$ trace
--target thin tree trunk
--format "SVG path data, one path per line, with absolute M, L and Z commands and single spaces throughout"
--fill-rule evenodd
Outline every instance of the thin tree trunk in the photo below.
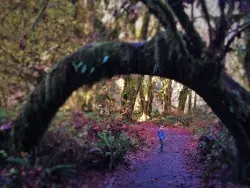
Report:
M 197 96 L 196 91 L 194 97 L 194 102 L 193 109 L 196 110 L 197 106 Z
M 150 76 L 150 79 L 148 91 L 148 97 L 149 101 L 148 99 L 147 110 L 147 114 L 150 118 L 151 117 L 152 107 L 154 95 L 154 90 L 156 82 L 154 78 L 155 77 Z
M 130 113 L 131 113 L 131 117 L 134 109 L 134 108 L 137 96 L 142 86 L 142 80 L 143 82 L 142 77 L 143 76 L 139 76 L 137 79 L 137 84 L 135 92 L 132 103 L 132 108 L 130 109 L 132 109 Z
M 188 96 L 188 113 L 192 112 L 191 111 L 192 103 L 192 90 L 189 89 Z

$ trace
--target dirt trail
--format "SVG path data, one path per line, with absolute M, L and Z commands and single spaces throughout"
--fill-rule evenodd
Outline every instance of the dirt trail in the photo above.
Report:
M 145 160 L 135 160 L 131 170 L 124 174 L 124 172 L 117 174 L 116 175 L 114 183 L 112 187 L 117 188 L 130 187 L 128 188 L 140 187 L 145 188 L 150 187 L 150 188 L 179 187 L 201 187 L 201 170 L 196 168 L 195 171 L 192 166 L 188 166 L 186 161 L 185 154 L 194 144 L 192 137 L 192 134 L 187 131 L 180 129 L 168 128 L 170 129 L 165 129 L 166 139 L 164 142 L 164 153 L 158 153 L 157 147 L 155 147 L 150 151 L 146 152 L 146 156 Z M 155 127 L 151 127 L 153 135 L 152 143 L 158 147 L 158 142 L 156 133 L 157 129 Z

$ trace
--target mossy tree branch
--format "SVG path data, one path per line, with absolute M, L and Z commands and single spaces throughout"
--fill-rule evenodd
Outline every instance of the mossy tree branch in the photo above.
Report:
M 63 59 L 46 77 L 34 91 L 21 111 L 19 116 L 15 122 L 14 138 L 16 149 L 28 151 L 32 149 L 37 145 L 47 129 L 51 120 L 54 116 L 59 108 L 63 104 L 73 91 L 83 85 L 90 85 L 103 78 L 110 78 L 116 75 L 126 75 L 130 74 L 153 75 L 173 79 L 187 86 L 197 92 L 208 104 L 236 138 L 238 148 L 243 160 L 245 161 L 249 160 L 250 156 L 249 150 L 250 146 L 249 140 L 250 134 L 250 130 L 249 126 L 250 122 L 250 94 L 243 88 L 229 77 L 226 73 L 221 77 L 213 73 L 217 72 L 217 63 L 210 63 L 215 60 L 211 57 L 207 57 L 208 61 L 200 63 L 203 59 L 196 59 L 190 62 L 185 56 L 178 57 L 179 52 L 176 48 L 174 43 L 168 43 L 165 39 L 166 32 L 163 34 L 159 34 L 157 38 L 158 47 L 159 51 L 160 71 L 153 71 L 156 63 L 154 58 L 155 38 L 148 42 L 144 43 L 129 43 L 111 42 L 88 45 L 81 48 L 79 50 Z M 171 56 L 167 53 L 171 50 Z
M 191 88 L 196 91 L 207 101 L 210 106 L 214 106 L 215 110 L 223 108 L 218 105 L 224 103 L 224 108 L 228 107 L 228 111 L 224 110 L 231 117 L 238 119 L 238 112 L 231 112 L 229 108 L 238 109 L 239 106 L 244 110 L 248 109 L 248 105 L 250 102 L 250 96 L 248 92 L 238 85 L 231 79 L 229 84 L 227 80 L 218 79 L 214 73 L 217 66 L 212 63 L 199 63 L 191 62 L 187 63 L 185 58 L 178 58 L 178 51 L 174 49 L 174 44 L 167 44 L 162 35 L 159 35 L 158 40 L 160 59 L 160 71 L 154 72 L 155 60 L 154 56 L 155 38 L 143 45 L 139 43 L 134 44 L 114 42 L 101 43 L 84 46 L 74 53 L 62 60 L 46 77 L 31 95 L 26 105 L 21 112 L 16 125 L 16 139 L 17 143 L 20 141 L 19 136 L 21 135 L 22 144 L 27 149 L 37 144 L 40 136 L 47 128 L 48 124 L 58 109 L 72 92 L 80 86 L 85 84 L 90 85 L 103 78 L 110 78 L 115 75 L 128 74 L 154 75 L 173 79 Z M 217 101 L 217 105 L 213 105 L 214 102 L 208 99 L 215 94 L 213 92 L 214 88 L 218 98 L 221 93 L 221 101 Z M 250 115 L 245 113 L 242 123 L 250 136 L 247 124 L 243 124 Z M 171 59 L 166 52 L 171 49 L 172 53 Z M 224 94 L 230 96 L 226 102 Z M 38 130 L 39 126 L 43 127 L 44 131 Z M 34 138 L 33 142 L 28 142 L 29 138 Z M 224 120 L 230 127 L 231 123 L 226 120 Z M 233 84 L 233 89 L 230 88 Z M 220 118 L 220 113 L 217 114 Z M 212 98 L 216 101 L 215 97 Z

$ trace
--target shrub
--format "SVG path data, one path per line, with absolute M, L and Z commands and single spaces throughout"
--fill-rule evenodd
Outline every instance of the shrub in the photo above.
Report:
M 4 167 L 1 171 L 0 176 L 2 180 L 0 184 L 6 187 L 20 187 L 24 186 L 33 187 L 43 187 L 50 186 L 56 182 L 61 182 L 68 178 L 72 177 L 76 173 L 75 169 L 75 165 L 69 164 L 59 164 L 53 165 L 42 163 L 37 160 L 34 165 L 31 158 L 28 154 L 23 156 L 5 156 L 4 161 Z
M 229 180 L 233 180 L 238 176 L 234 173 L 237 173 L 236 160 L 237 162 L 237 152 L 234 140 L 227 129 L 222 125 L 209 125 L 209 129 L 204 134 L 200 136 L 199 141 L 198 150 L 200 157 L 200 162 L 202 162 L 206 169 L 207 173 L 205 175 L 207 179 L 215 178 L 219 174 L 225 181 Z
M 111 131 L 104 131 L 98 134 L 99 138 L 99 141 L 98 146 L 103 150 L 103 154 L 107 157 L 108 157 L 109 162 L 109 166 L 107 167 L 111 170 L 112 169 L 118 164 L 123 161 L 124 158 L 127 151 L 131 149 L 132 147 L 132 142 L 130 138 L 123 133 L 121 133 L 117 136 L 115 137 L 111 132 Z
M 0 154 L 0 187 L 3 185 L 8 187 L 20 187 L 24 186 L 29 187 L 50 187 L 58 185 L 66 184 L 71 176 L 78 172 L 89 169 L 100 169 L 107 168 L 112 169 L 117 165 L 122 162 L 127 151 L 138 148 L 141 141 L 141 137 L 138 130 L 133 126 L 126 125 L 120 120 L 103 120 L 98 123 L 94 120 L 87 119 L 86 115 L 80 112 L 75 112 L 71 113 L 59 112 L 57 116 L 49 130 L 45 135 L 44 138 L 36 149 L 31 155 L 23 152 L 19 153 L 14 153 L 1 147 Z M 128 135 L 124 134 L 125 131 L 129 133 Z M 5 121 L 4 128 L 6 123 L 11 121 Z M 3 146 L 8 146 L 5 142 Z

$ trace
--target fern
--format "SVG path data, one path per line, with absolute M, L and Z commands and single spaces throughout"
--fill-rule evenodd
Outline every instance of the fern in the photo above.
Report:
M 115 138 L 112 134 L 111 132 L 104 131 L 98 134 L 100 140 L 99 141 L 98 146 L 103 149 L 104 155 L 104 156 L 108 157 L 110 161 L 109 162 L 108 168 L 111 170 L 115 166 L 123 160 L 126 153 L 132 146 L 132 142 L 130 138 L 123 133 L 119 134 L 118 137 Z

